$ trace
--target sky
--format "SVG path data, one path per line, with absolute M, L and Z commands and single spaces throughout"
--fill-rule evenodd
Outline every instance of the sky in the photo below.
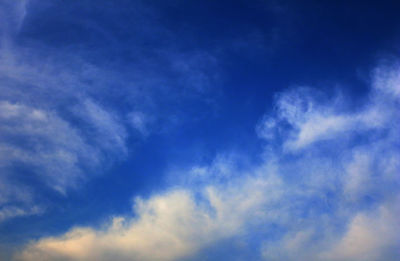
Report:
M 400 24 L 398 1 L 287 1 L 280 0 L 220 1 L 64 0 L 0 0 L 0 261 L 148 261 L 246 260 L 263 261 L 297 260 L 312 261 L 394 261 L 400 258 Z

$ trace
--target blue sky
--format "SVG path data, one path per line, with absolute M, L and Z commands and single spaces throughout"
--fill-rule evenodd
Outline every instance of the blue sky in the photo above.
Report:
M 394 1 L 304 1 L 127 1 L 99 1 L 0 0 L 0 260 L 80 260 L 85 261 L 174 260 L 398 260 L 400 244 L 400 118 L 400 33 L 399 4 Z

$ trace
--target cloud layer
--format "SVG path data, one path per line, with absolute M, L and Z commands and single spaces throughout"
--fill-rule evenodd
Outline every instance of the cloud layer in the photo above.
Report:
M 265 116 L 257 130 L 265 146 L 262 163 L 242 169 L 235 160 L 217 160 L 209 166 L 195 166 L 186 175 L 184 183 L 147 199 L 136 198 L 132 215 L 112 217 L 102 228 L 77 227 L 60 236 L 48 237 L 33 241 L 15 256 L 15 260 L 109 260 L 112 256 L 112 260 L 213 260 L 212 249 L 227 247 L 223 243 L 227 241 L 236 242 L 223 255 L 229 259 L 229 251 L 235 252 L 244 249 L 253 253 L 251 259 L 265 260 L 398 260 L 400 243 L 400 223 L 398 219 L 400 198 L 399 189 L 400 158 L 399 141 L 400 130 L 399 111 L 399 70 L 394 66 L 377 69 L 373 75 L 372 88 L 362 107 L 349 110 L 340 96 L 320 102 L 316 89 L 294 88 L 277 96 L 275 112 Z

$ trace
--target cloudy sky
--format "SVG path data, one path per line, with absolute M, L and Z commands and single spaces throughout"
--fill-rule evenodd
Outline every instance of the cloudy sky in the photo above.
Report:
M 398 1 L 287 1 L 273 0 L 229 1 L 59 0 L 0 0 L 0 261 L 27 261 L 214 261 L 218 260 L 291 261 L 397 261 L 400 257 L 400 23 Z

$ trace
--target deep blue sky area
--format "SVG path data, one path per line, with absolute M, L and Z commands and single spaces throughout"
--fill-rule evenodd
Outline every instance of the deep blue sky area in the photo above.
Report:
M 371 104 L 378 105 L 384 98 L 371 99 L 375 69 L 398 63 L 400 51 L 400 1 L 224 1 L 188 1 L 84 0 L 78 1 L 0 0 L 0 53 L 0 107 L 4 115 L 0 114 L 0 158 L 0 169 L 3 173 L 0 182 L 0 258 L 10 259 L 28 242 L 50 236 L 58 236 L 78 226 L 102 229 L 114 216 L 140 216 L 141 211 L 131 212 L 136 198 L 150 199 L 171 190 L 188 189 L 198 194 L 197 182 L 230 187 L 229 178 L 235 170 L 245 176 L 252 172 L 259 173 L 268 159 L 276 159 L 281 177 L 301 191 L 314 191 L 314 185 L 325 190 L 317 197 L 290 195 L 279 203 L 300 202 L 294 211 L 299 219 L 316 218 L 321 214 L 335 216 L 338 230 L 343 231 L 355 215 L 337 214 L 338 209 L 360 209 L 377 206 L 383 199 L 380 178 L 373 178 L 379 185 L 359 201 L 332 203 L 336 200 L 353 196 L 338 196 L 339 191 L 348 191 L 340 173 L 352 170 L 350 157 L 342 162 L 342 156 L 348 156 L 391 134 L 392 130 L 368 128 L 366 132 L 359 129 L 370 124 L 363 116 L 342 117 L 340 113 L 360 113 Z M 298 223 L 287 226 L 274 221 L 255 234 L 251 232 L 257 226 L 249 221 L 251 229 L 232 234 L 218 231 L 219 244 L 208 243 L 195 249 L 208 249 L 208 255 L 197 253 L 164 260 L 251 260 L 291 260 L 274 240 L 293 237 L 289 233 Z M 323 141 L 305 151 L 289 153 L 290 149 L 309 145 L 310 141 L 294 141 L 305 123 L 318 133 Z M 287 105 L 278 103 L 296 89 L 307 89 L 305 93 L 314 99 L 314 107 L 303 110 L 297 100 L 290 98 Z M 322 185 L 312 184 L 302 162 L 308 162 L 322 173 L 335 173 Z M 398 149 L 389 138 L 374 147 L 373 152 L 397 153 Z M 318 132 L 342 130 L 339 141 L 333 142 Z M 205 170 L 209 174 L 193 182 L 190 175 Z M 370 160 L 371 172 L 379 172 L 381 167 L 376 160 Z M 276 125 L 266 134 L 262 131 L 269 121 Z M 315 126 L 310 119 L 316 115 L 324 115 Z M 307 260 L 319 260 L 310 253 L 301 256 Z M 353 117 L 357 128 L 343 121 Z M 313 240 L 326 236 L 314 232 Z M 219 166 L 230 163 L 229 171 Z M 399 106 L 396 100 L 387 106 Z M 301 120 L 292 120 L 293 114 Z M 81 257 L 75 260 L 92 260 Z

